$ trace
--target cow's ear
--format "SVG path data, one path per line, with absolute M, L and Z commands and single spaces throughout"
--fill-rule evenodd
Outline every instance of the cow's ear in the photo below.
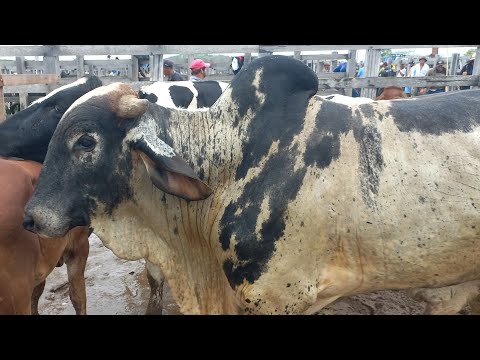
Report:
M 205 183 L 198 178 L 194 171 L 182 158 L 175 154 L 173 149 L 155 136 L 147 139 L 143 137 L 132 143 L 132 147 L 138 152 L 142 159 L 152 182 L 156 187 L 165 192 L 191 201 L 202 200 L 208 198 L 212 192 L 211 188 Z

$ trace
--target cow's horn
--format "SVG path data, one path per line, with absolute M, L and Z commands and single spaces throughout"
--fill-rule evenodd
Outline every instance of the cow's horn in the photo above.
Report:
M 119 101 L 118 110 L 117 115 L 121 118 L 132 118 L 137 117 L 141 115 L 147 111 L 149 105 L 149 101 L 145 99 L 139 99 L 134 95 L 128 94 L 121 97 Z

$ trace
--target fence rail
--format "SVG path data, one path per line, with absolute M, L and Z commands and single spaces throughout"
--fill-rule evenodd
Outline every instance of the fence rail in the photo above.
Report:
M 452 89 L 458 86 L 480 86 L 480 65 L 476 62 L 472 76 L 455 75 L 455 71 L 459 64 L 459 54 L 452 54 L 452 62 L 448 62 L 450 76 L 418 78 L 377 77 L 381 58 L 381 49 L 400 48 L 425 48 L 461 46 L 476 47 L 476 56 L 480 55 L 480 45 L 44 45 L 42 46 L 0 46 L 0 56 L 15 56 L 16 60 L 0 60 L 0 69 L 5 76 L 12 73 L 13 69 L 20 75 L 26 76 L 30 74 L 43 75 L 51 74 L 61 76 L 59 81 L 48 82 L 40 81 L 26 85 L 10 82 L 3 84 L 2 92 L 10 94 L 19 94 L 21 108 L 26 107 L 28 100 L 28 94 L 37 94 L 48 93 L 58 87 L 74 81 L 86 73 L 97 74 L 105 84 L 120 81 L 130 83 L 137 88 L 155 81 L 163 81 L 162 65 L 164 54 L 177 54 L 184 55 L 174 65 L 185 74 L 188 70 L 188 65 L 196 56 L 208 54 L 237 53 L 245 54 L 246 63 L 252 59 L 252 53 L 262 56 L 276 52 L 294 52 L 293 57 L 303 61 L 315 71 L 319 79 L 319 89 L 336 89 L 343 90 L 350 96 L 352 88 L 363 88 L 362 96 L 375 97 L 376 88 L 390 86 L 411 87 L 440 86 L 448 86 Z M 208 75 L 208 79 L 230 81 L 234 76 L 229 67 L 228 59 L 218 61 Z M 355 78 L 356 50 L 366 49 L 365 66 L 365 78 Z M 342 73 L 323 72 L 323 62 L 328 61 L 332 66 L 331 71 L 338 61 L 348 61 L 347 71 Z M 131 55 L 131 59 L 84 60 L 84 55 Z M 150 65 L 150 77 L 140 79 L 138 68 L 147 63 Z M 331 54 L 301 54 L 302 51 L 320 51 L 331 51 Z M 42 56 L 44 61 L 25 60 L 25 56 Z M 60 61 L 58 56 L 76 56 L 76 60 Z M 338 54 L 337 50 L 348 50 L 348 54 Z M 7 95 L 9 100 L 15 96 Z M 117 76 L 111 76 L 114 70 Z

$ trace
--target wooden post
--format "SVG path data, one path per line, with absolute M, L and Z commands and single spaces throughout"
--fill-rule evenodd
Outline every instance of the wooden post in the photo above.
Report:
M 478 46 L 476 50 L 474 66 L 473 68 L 472 75 L 480 75 L 480 46 Z M 470 88 L 474 89 L 478 88 L 478 84 L 477 86 L 473 86 Z
M 191 75 L 190 65 L 193 61 L 194 60 L 194 56 L 191 54 L 189 54 L 187 58 L 188 58 L 187 63 L 187 74 L 186 79 L 189 80 Z
M 25 72 L 25 57 L 23 56 L 17 56 L 16 59 L 16 64 L 17 74 L 24 74 Z M 19 98 L 20 110 L 21 110 L 25 109 L 28 105 L 28 93 L 23 91 L 19 93 Z
M 155 54 L 150 56 L 150 80 L 153 81 L 163 81 L 163 54 Z
M 4 99 L 4 93 L 3 86 L 4 84 L 2 75 L 0 73 L 0 122 L 3 122 L 6 118 L 5 106 Z
M 332 71 L 337 67 L 338 63 L 338 59 L 333 59 L 331 63 L 331 68 L 330 72 L 334 72 Z M 339 52 L 335 51 L 330 54 L 334 55 L 338 55 L 338 53 Z
M 356 50 L 350 50 L 348 54 L 347 71 L 346 77 L 350 78 L 354 78 L 356 73 Z M 352 89 L 351 82 L 349 82 L 345 89 L 345 95 L 348 96 L 352 96 Z
M 84 56 L 76 56 L 77 77 L 77 79 L 81 78 L 81 77 L 85 76 L 85 69 L 84 60 Z
M 25 72 L 25 57 L 23 56 L 17 56 L 16 59 L 16 69 L 17 74 L 24 74 Z
M 28 93 L 26 92 L 20 92 L 19 95 L 20 110 L 21 110 L 25 109 L 28 105 Z
M 317 60 L 317 64 L 316 73 L 318 77 L 320 74 L 324 72 L 324 61 Z
M 59 60 L 59 56 L 44 56 L 45 72 L 47 74 L 54 74 L 58 75 L 60 73 Z
M 459 60 L 459 53 L 454 53 L 453 52 L 452 57 L 450 64 L 448 64 L 448 68 L 447 70 L 449 75 L 455 76 L 457 71 Z M 448 91 L 452 91 L 457 90 L 460 88 L 456 86 L 449 86 L 448 89 Z
M 134 55 L 132 55 L 132 62 L 130 68 L 130 79 L 133 81 L 138 81 L 139 79 L 139 64 L 138 57 Z
M 149 71 L 150 69 L 149 76 L 150 74 L 149 79 L 151 81 L 156 81 L 158 80 L 154 80 L 154 57 L 153 55 L 149 55 Z
M 451 62 L 449 65 L 449 69 L 448 74 L 451 75 L 456 75 L 457 70 L 459 61 L 459 53 L 453 53 Z
M 378 71 L 380 62 L 380 58 L 381 50 L 379 49 L 374 49 L 370 48 L 366 50 L 365 64 L 364 62 L 365 72 L 365 77 L 378 77 Z M 375 87 L 371 88 L 362 88 L 362 97 L 368 97 L 374 99 L 376 96 L 376 88 Z

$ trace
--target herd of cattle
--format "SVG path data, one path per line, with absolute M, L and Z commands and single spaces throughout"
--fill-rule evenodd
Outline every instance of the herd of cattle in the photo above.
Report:
M 428 303 L 428 314 L 456 313 L 480 293 L 480 232 L 478 171 L 480 167 L 480 90 L 459 91 L 410 99 L 377 100 L 336 95 L 318 97 L 318 78 L 304 63 L 284 56 L 264 56 L 241 68 L 229 85 L 219 82 L 157 82 L 138 91 L 121 82 L 104 86 L 96 76 L 89 76 L 57 89 L 0 124 L 0 314 L 35 314 L 49 272 L 66 262 L 71 299 L 77 314 L 87 314 L 84 272 L 88 255 L 88 237 L 93 231 L 118 257 L 129 260 L 145 259 L 152 292 L 147 314 L 161 313 L 163 280 L 167 281 L 180 310 L 186 314 L 312 314 L 341 297 L 387 289 L 410 289 L 411 295 Z

